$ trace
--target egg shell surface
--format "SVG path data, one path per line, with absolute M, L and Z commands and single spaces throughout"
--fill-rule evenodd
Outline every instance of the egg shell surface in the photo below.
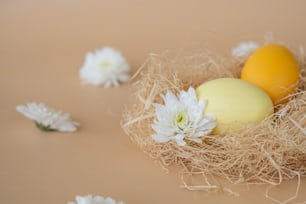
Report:
M 217 126 L 214 131 L 216 133 L 223 133 L 229 130 L 238 130 L 243 126 L 249 123 L 257 123 L 261 121 L 269 115 L 273 113 L 273 104 L 270 98 L 263 90 L 256 86 L 246 81 L 240 79 L 234 78 L 219 78 L 204 83 L 197 88 L 196 91 L 198 99 L 203 99 L 206 101 L 207 105 L 205 112 L 206 113 L 214 114 L 217 119 Z
M 271 98 L 273 103 L 276 104 L 287 102 L 288 100 L 287 96 L 295 91 L 297 87 L 299 80 L 299 66 L 297 61 L 295 57 L 291 51 L 287 48 L 281 45 L 275 44 L 269 44 L 259 48 L 249 57 L 244 66 L 241 73 L 241 79 L 245 80 L 258 86 L 268 93 Z

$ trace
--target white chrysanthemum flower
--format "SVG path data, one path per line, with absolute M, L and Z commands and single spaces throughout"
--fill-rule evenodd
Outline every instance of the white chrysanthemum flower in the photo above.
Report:
M 187 92 L 181 91 L 177 98 L 171 91 L 167 91 L 166 95 L 162 97 L 164 101 L 164 105 L 158 104 L 154 104 L 155 107 L 156 119 L 152 127 L 156 134 L 152 135 L 152 137 L 155 141 L 160 143 L 165 142 L 172 140 L 176 141 L 179 146 L 183 146 L 187 143 L 183 140 L 185 139 L 193 141 L 197 143 L 202 143 L 202 139 L 198 138 L 209 134 L 216 125 L 216 119 L 215 115 L 209 114 L 204 114 L 206 106 L 206 102 L 202 99 L 198 101 L 195 90 L 191 86 Z
M 244 42 L 237 45 L 237 46 L 232 49 L 232 56 L 239 58 L 240 57 L 247 57 L 255 51 L 259 46 L 257 43 L 253 42 Z
M 129 71 L 129 65 L 123 55 L 118 51 L 110 47 L 106 47 L 101 49 L 97 50 L 93 53 L 87 53 L 84 64 L 80 70 L 80 76 L 81 80 L 85 83 L 96 85 L 103 85 L 106 87 L 117 86 L 121 83 L 127 82 L 130 78 Z
M 89 195 L 85 196 L 76 196 L 76 202 L 73 202 L 71 201 L 66 204 L 124 204 L 124 202 L 120 201 L 116 202 L 116 201 L 109 197 L 105 198 L 101 196 L 97 196 L 93 197 L 92 195 Z
M 41 103 L 38 104 L 33 102 L 34 103 L 29 103 L 24 106 L 25 105 L 20 105 L 16 107 L 16 110 L 28 118 L 34 121 L 35 121 L 37 127 L 43 131 L 49 131 L 56 130 L 64 132 L 71 132 L 76 130 L 76 126 L 80 124 L 70 120 L 70 115 L 46 106 L 45 104 Z

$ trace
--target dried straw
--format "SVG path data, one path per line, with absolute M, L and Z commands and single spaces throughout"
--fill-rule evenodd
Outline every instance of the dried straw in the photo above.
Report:
M 166 168 L 170 165 L 176 165 L 180 167 L 183 182 L 182 186 L 190 190 L 221 191 L 231 194 L 236 194 L 231 190 L 231 186 L 243 184 L 269 184 L 275 186 L 281 184 L 283 180 L 298 179 L 298 190 L 301 177 L 306 175 L 306 88 L 306 63 L 302 47 L 297 55 L 301 69 L 301 78 L 298 91 L 289 97 L 290 99 L 288 103 L 275 107 L 275 113 L 257 125 L 249 126 L 237 131 L 230 132 L 225 135 L 212 135 L 204 137 L 202 145 L 188 141 L 186 146 L 178 146 L 175 142 L 161 143 L 154 142 L 151 137 L 153 133 L 151 126 L 155 116 L 155 110 L 151 103 L 162 103 L 160 95 L 170 90 L 176 93 L 191 86 L 196 87 L 204 82 L 215 78 L 228 77 L 239 77 L 242 66 L 241 59 L 235 59 L 214 54 L 208 51 L 196 54 L 180 53 L 174 56 L 168 53 L 157 55 L 151 55 L 144 65 L 140 69 L 135 78 L 140 78 L 134 82 L 135 92 L 135 103 L 124 112 L 122 126 L 125 131 L 138 146 L 151 157 L 161 162 L 162 166 Z

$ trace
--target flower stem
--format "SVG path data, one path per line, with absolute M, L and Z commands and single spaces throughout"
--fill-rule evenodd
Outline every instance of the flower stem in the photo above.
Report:
M 49 126 L 44 126 L 43 124 L 36 122 L 35 123 L 36 127 L 42 131 L 44 132 L 55 131 Z

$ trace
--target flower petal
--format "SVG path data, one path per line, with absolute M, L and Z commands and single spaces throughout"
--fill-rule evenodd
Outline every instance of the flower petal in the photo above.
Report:
M 156 141 L 162 143 L 167 142 L 171 139 L 170 138 L 162 136 L 163 135 L 154 134 L 153 136 L 152 134 L 152 138 Z
M 66 204 L 123 204 L 125 203 L 121 201 L 117 202 L 113 199 L 109 197 L 105 198 L 101 196 L 98 196 L 92 197 L 92 195 L 88 195 L 84 196 L 76 196 L 76 203 L 71 201 Z
M 180 137 L 175 137 L 175 139 L 176 143 L 180 146 L 185 146 L 186 144 L 186 142 L 182 139 L 184 139 L 184 135 L 183 137 L 179 136 Z
M 16 108 L 16 110 L 22 114 L 26 117 L 32 120 L 36 121 L 38 119 L 36 115 L 35 115 L 30 111 L 29 111 L 27 107 L 22 105 L 18 105 Z
M 65 121 L 61 123 L 57 128 L 57 130 L 64 132 L 71 132 L 76 131 L 77 127 L 76 129 L 76 124 L 78 123 L 74 123 L 70 121 Z
M 87 195 L 85 196 L 76 196 L 76 198 L 77 204 L 91 204 L 92 202 L 91 203 L 92 197 L 92 195 Z

